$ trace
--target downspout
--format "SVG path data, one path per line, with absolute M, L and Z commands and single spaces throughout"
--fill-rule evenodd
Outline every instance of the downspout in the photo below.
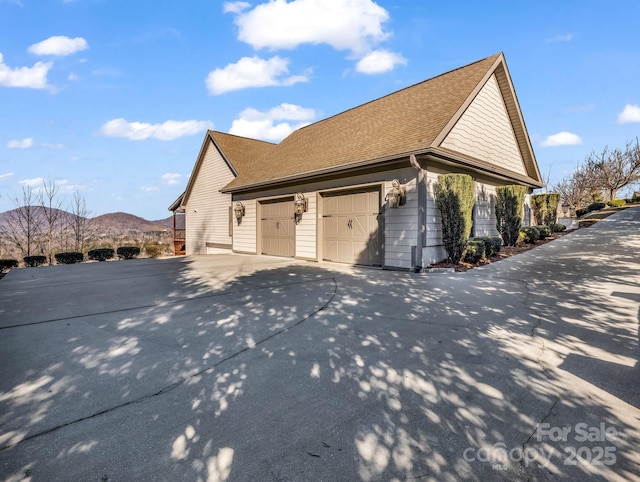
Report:
M 411 153 L 410 158 L 410 163 L 417 171 L 417 185 L 418 199 L 417 222 L 417 234 L 414 272 L 419 273 L 423 268 L 423 248 L 425 244 L 426 220 L 426 195 L 424 171 L 418 162 L 415 155 Z

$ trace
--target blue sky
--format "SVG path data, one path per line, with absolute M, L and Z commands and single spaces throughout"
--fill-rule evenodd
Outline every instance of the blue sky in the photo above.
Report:
M 85 197 L 93 216 L 123 210 L 152 220 L 168 217 L 167 206 L 184 190 L 207 128 L 277 142 L 298 126 L 308 124 L 500 51 L 505 55 L 541 172 L 552 184 L 566 175 L 593 150 L 620 146 L 640 135 L 640 37 L 637 26 L 640 10 L 639 0 L 593 1 L 481 1 L 293 0 L 222 2 L 207 0 L 0 0 L 0 212 L 15 207 L 11 200 L 28 184 L 37 190 L 43 179 L 52 179 L 60 188 L 59 199 L 66 205 L 76 190 Z

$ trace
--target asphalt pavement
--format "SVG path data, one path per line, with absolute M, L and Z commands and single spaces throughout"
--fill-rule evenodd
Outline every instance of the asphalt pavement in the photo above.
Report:
M 416 274 L 267 257 L 221 255 L 93 263 L 12 270 L 0 283 L 0 479 L 11 481 L 179 481 L 526 480 L 640 480 L 640 208 L 632 208 L 523 254 L 464 273 Z

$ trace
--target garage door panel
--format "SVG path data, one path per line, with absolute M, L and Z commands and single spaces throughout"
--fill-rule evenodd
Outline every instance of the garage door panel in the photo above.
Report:
M 293 216 L 293 204 L 292 200 L 288 199 L 283 201 L 261 203 L 261 253 L 269 255 L 289 257 L 295 256 L 295 226 Z

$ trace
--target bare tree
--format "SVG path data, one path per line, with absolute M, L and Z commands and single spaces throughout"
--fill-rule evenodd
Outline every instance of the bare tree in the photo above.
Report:
M 69 221 L 70 228 L 73 235 L 74 246 L 76 252 L 83 252 L 84 246 L 87 239 L 90 235 L 90 226 L 88 217 L 90 213 L 86 206 L 85 198 L 77 192 L 75 192 L 72 203 Z
M 55 182 L 50 180 L 43 182 L 42 190 L 38 193 L 38 198 L 43 211 L 44 223 L 44 228 L 46 232 L 46 237 L 45 242 L 47 247 L 46 252 L 49 264 L 53 264 L 53 249 L 56 236 L 56 232 L 60 227 L 61 216 L 62 212 L 61 208 L 62 204 L 55 199 L 58 193 L 59 189 Z
M 8 212 L 8 222 L 6 228 L 6 236 L 10 243 L 14 245 L 22 254 L 22 256 L 31 256 L 34 252 L 40 240 L 42 225 L 42 219 L 39 206 L 34 205 L 36 199 L 30 186 L 23 186 L 22 193 L 22 200 L 17 196 L 11 199 L 17 209 Z
M 587 157 L 585 167 L 593 173 L 597 187 L 603 189 L 607 200 L 612 200 L 616 198 L 618 190 L 634 183 L 640 180 L 640 144 L 637 137 L 634 144 L 630 140 L 624 149 L 617 148 L 610 151 L 607 146 L 599 153 L 592 153 Z
M 572 215 L 574 214 L 576 209 L 590 202 L 592 197 L 594 180 L 592 173 L 587 170 L 584 166 L 579 166 L 570 177 L 565 178 L 553 187 L 552 191 L 560 194 L 561 198 L 561 202 L 569 207 Z

